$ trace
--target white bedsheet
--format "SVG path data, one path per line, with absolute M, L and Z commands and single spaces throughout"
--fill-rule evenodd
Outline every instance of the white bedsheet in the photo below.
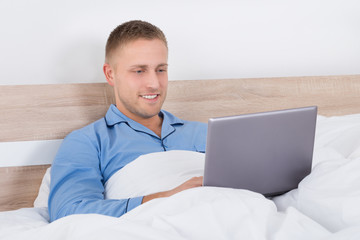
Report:
M 168 198 L 158 199 L 145 203 L 119 218 L 109 217 L 95 214 L 69 216 L 49 224 L 46 208 L 32 208 L 0 213 L 0 239 L 140 239 L 307 239 L 360 239 L 360 114 L 331 118 L 319 117 L 315 142 L 313 172 L 301 182 L 298 189 L 270 200 L 259 194 L 245 190 L 205 187 L 187 190 Z M 146 193 L 168 188 L 181 183 L 184 179 L 201 174 L 202 155 L 197 153 L 181 152 L 170 152 L 167 156 L 155 154 L 139 158 L 111 178 L 107 184 L 107 198 L 114 198 Z M 134 171 L 147 172 L 145 178 L 132 178 L 133 187 L 124 190 L 121 195 L 116 193 L 121 189 L 127 176 L 134 175 Z M 166 159 L 172 159 L 174 164 L 169 164 L 163 168 L 154 168 L 153 160 L 166 165 Z

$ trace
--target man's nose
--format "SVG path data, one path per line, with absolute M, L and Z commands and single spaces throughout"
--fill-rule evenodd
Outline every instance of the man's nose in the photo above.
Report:
M 156 72 L 153 72 L 149 74 L 146 80 L 146 85 L 147 85 L 146 87 L 154 89 L 158 89 L 160 85 L 159 81 L 159 77 L 157 76 Z

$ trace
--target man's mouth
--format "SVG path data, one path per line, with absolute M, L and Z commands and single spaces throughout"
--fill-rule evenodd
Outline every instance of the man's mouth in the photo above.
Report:
M 150 94 L 148 95 L 140 95 L 141 97 L 147 99 L 151 100 L 156 98 L 156 97 L 160 95 L 156 94 Z

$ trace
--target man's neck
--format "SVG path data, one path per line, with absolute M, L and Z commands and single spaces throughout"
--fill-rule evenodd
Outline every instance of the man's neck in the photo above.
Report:
M 158 115 L 155 116 L 149 119 L 146 119 L 134 120 L 146 127 L 152 131 L 158 136 L 161 138 L 161 133 L 163 118 Z
M 116 106 L 120 112 L 129 118 L 146 127 L 152 131 L 158 136 L 161 138 L 161 133 L 163 118 L 163 116 L 161 112 L 153 116 L 154 117 L 146 118 L 142 117 L 129 111 L 125 108 L 121 108 L 118 106 L 122 106 L 117 104 Z

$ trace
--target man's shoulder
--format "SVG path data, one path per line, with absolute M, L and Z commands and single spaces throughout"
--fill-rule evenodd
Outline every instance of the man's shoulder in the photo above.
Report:
M 183 120 L 184 124 L 184 126 L 188 127 L 197 128 L 203 129 L 207 129 L 207 124 L 202 122 L 195 121 L 191 121 Z
M 202 122 L 194 121 L 185 120 L 181 119 L 173 114 L 165 110 L 162 110 L 162 112 L 169 120 L 167 121 L 171 124 L 178 124 L 188 126 L 206 127 L 205 128 L 207 127 L 207 124 Z
M 97 120 L 85 126 L 75 130 L 70 133 L 67 137 L 87 137 L 91 139 L 91 138 L 95 137 L 103 132 L 105 132 L 107 128 L 107 125 L 105 120 L 104 117 L 102 118 Z

